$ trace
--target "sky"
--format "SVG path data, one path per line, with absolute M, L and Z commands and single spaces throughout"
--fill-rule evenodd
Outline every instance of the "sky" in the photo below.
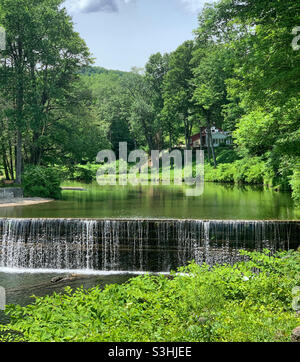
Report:
M 110 69 L 116 69 L 126 71 L 130 71 L 132 67 L 143 68 L 151 54 L 159 52 L 163 53 L 173 51 L 186 40 L 193 39 L 193 32 L 197 27 L 197 15 L 207 0 L 82 0 L 66 0 L 64 4 L 68 12 L 72 16 L 76 30 L 86 42 L 95 60 L 95 65 Z

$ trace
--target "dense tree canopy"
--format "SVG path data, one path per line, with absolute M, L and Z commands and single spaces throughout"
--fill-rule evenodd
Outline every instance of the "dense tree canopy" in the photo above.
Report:
M 119 142 L 127 142 L 129 150 L 140 147 L 149 152 L 153 149 L 173 148 L 183 143 L 189 149 L 191 136 L 205 126 L 209 130 L 214 125 L 233 133 L 235 145 L 233 159 L 258 160 L 264 167 L 272 185 L 291 184 L 295 189 L 299 173 L 300 143 L 300 53 L 291 45 L 296 33 L 292 30 L 299 25 L 300 3 L 293 0 L 270 1 L 266 0 L 221 0 L 211 5 L 206 5 L 198 17 L 199 23 L 194 39 L 186 41 L 169 54 L 158 53 L 151 55 L 144 69 L 133 68 L 131 73 L 91 66 L 90 52 L 84 42 L 74 30 L 72 20 L 67 14 L 60 0 L 0 0 L 0 23 L 7 30 L 7 49 L 1 52 L 0 118 L 1 132 L 0 162 L 5 178 L 20 181 L 22 165 L 63 165 L 71 168 L 77 165 L 95 161 L 97 152 L 105 147 L 118 151 Z M 217 168 L 217 159 L 209 131 L 210 145 L 207 149 L 208 160 Z
M 73 24 L 65 9 L 61 7 L 62 0 L 29 0 L 0 0 L 0 22 L 6 31 L 6 49 L 1 52 L 1 64 L 0 68 L 1 90 L 6 101 L 4 109 L 6 116 L 2 120 L 9 123 L 5 128 L 14 130 L 9 146 L 2 149 L 3 157 L 7 164 L 11 164 L 12 151 L 10 144 L 15 146 L 16 168 L 15 172 L 17 181 L 21 182 L 22 160 L 34 164 L 41 164 L 45 155 L 53 146 L 59 155 L 60 144 L 55 144 L 52 134 L 61 141 L 62 132 L 67 127 L 67 121 L 61 128 L 58 123 L 68 118 L 76 97 L 82 98 L 77 89 L 76 83 L 79 79 L 77 73 L 81 66 L 89 63 L 89 51 L 83 40 L 73 29 Z M 82 99 L 78 99 L 79 104 Z

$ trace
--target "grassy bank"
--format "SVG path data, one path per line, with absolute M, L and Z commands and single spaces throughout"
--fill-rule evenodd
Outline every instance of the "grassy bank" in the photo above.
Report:
M 227 265 L 211 268 L 207 265 L 199 266 L 193 263 L 170 276 L 156 276 L 146 275 L 137 277 L 122 285 L 109 285 L 103 290 L 97 287 L 87 291 L 80 289 L 74 290 L 66 289 L 65 294 L 56 294 L 42 298 L 36 298 L 35 303 L 26 307 L 9 306 L 7 311 L 11 317 L 11 325 L 2 326 L 1 340 L 45 341 L 109 341 L 113 342 L 146 341 L 160 342 L 167 341 L 259 341 L 276 341 L 289 342 L 292 329 L 300 325 L 300 317 L 293 308 L 293 288 L 300 285 L 300 252 L 286 252 L 271 256 L 266 252 L 245 253 L 245 261 L 232 266 Z

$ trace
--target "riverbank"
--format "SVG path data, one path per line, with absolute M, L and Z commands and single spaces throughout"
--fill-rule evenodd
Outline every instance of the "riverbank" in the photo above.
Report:
M 14 198 L 4 199 L 0 199 L 0 208 L 8 207 L 23 206 L 35 205 L 39 204 L 48 203 L 54 201 L 53 199 L 40 198 L 36 197 L 31 197 L 33 198 Z
M 291 342 L 292 332 L 300 323 L 300 316 L 296 312 L 298 307 L 293 299 L 292 289 L 299 285 L 299 276 L 297 269 L 300 253 L 291 251 L 271 256 L 266 252 L 242 253 L 250 259 L 232 266 L 220 265 L 210 268 L 206 265 L 201 266 L 193 264 L 167 276 L 163 275 L 145 275 L 130 279 L 127 283 L 108 285 L 104 288 L 96 287 L 89 290 L 66 288 L 64 294 L 55 294 L 37 299 L 32 305 L 25 307 L 10 305 L 5 312 L 13 317 L 10 324 L 0 327 L 2 334 L 0 340 L 5 341 L 17 340 L 29 342 L 183 342 Z

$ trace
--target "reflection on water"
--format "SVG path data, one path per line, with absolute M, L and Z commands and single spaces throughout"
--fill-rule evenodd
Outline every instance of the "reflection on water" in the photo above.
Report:
M 78 183 L 70 183 L 66 182 L 63 186 L 76 186 L 84 188 L 88 191 L 64 191 L 62 200 L 46 204 L 18 207 L 0 208 L 0 217 L 9 217 L 34 218 L 38 217 L 55 218 L 120 218 L 124 217 L 137 218 L 213 219 L 268 220 L 272 219 L 283 220 L 296 220 L 300 218 L 300 212 L 295 209 L 289 193 L 280 193 L 270 190 L 266 190 L 262 187 L 252 187 L 248 186 L 238 187 L 233 185 L 206 183 L 203 195 L 198 197 L 187 197 L 185 192 L 187 187 L 183 186 L 100 186 L 96 184 L 87 185 Z

